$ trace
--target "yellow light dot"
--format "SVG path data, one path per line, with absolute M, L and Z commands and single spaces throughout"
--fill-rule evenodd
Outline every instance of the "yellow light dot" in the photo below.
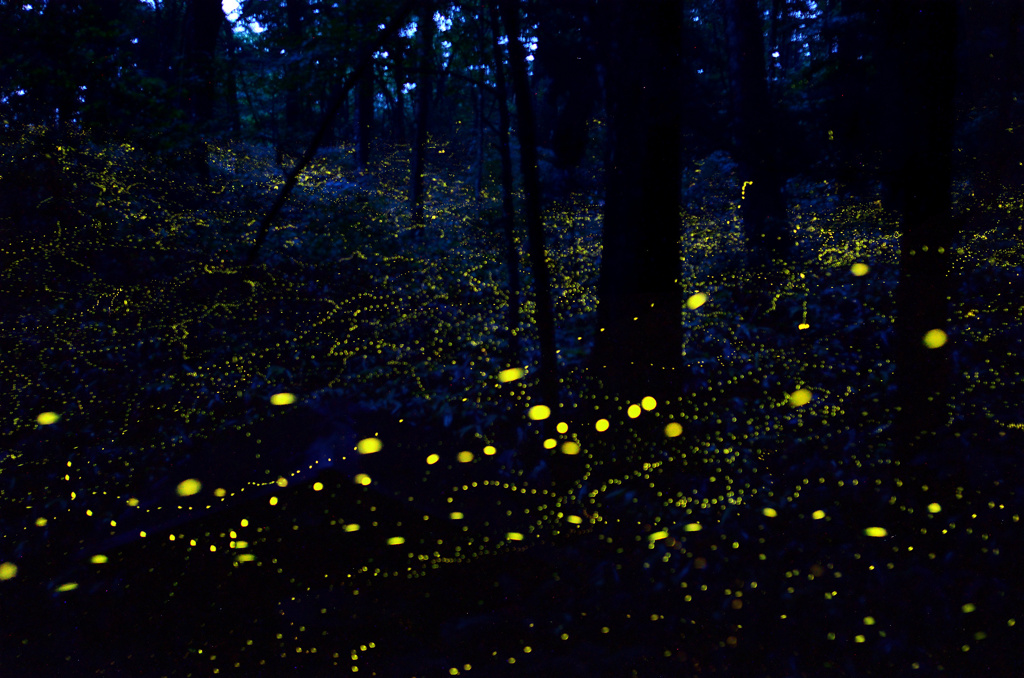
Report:
M 861 277 L 867 274 L 870 270 L 868 265 L 863 263 L 853 263 L 850 270 L 853 275 L 857 277 Z
M 641 407 L 635 404 L 631 404 L 627 409 L 627 416 L 634 419 L 640 416 L 641 411 Z
M 866 625 L 870 626 L 875 624 L 875 619 L 871 616 L 867 616 L 863 618 L 863 623 Z
M 565 422 L 559 422 L 556 426 L 556 431 L 561 434 L 567 433 L 568 429 L 568 424 Z
M 551 411 L 549 407 L 545 405 L 537 405 L 530 407 L 527 414 L 530 419 L 535 421 L 547 419 L 550 415 Z
M 100 554 L 96 554 L 90 558 L 90 562 L 94 564 L 102 564 L 108 562 L 108 557 L 104 555 Z
M 55 423 L 60 420 L 60 415 L 56 413 L 51 411 L 40 413 L 37 417 L 37 423 L 41 425 L 50 425 Z
M 313 485 L 313 490 L 318 492 L 322 490 L 324 486 L 322 482 L 316 481 Z
M 702 526 L 698 523 L 689 523 L 684 526 L 684 531 L 689 532 L 696 532 L 702 530 Z
M 595 429 L 599 432 L 603 432 L 609 429 L 609 421 L 603 418 L 598 420 L 595 424 Z
M 562 453 L 570 456 L 579 454 L 580 449 L 580 445 L 573 441 L 567 441 L 561 445 L 561 449 Z
M 815 520 L 819 520 L 825 517 L 825 512 L 822 510 L 817 510 L 812 513 L 812 518 Z
M 567 521 L 572 524 L 577 524 L 577 525 L 582 523 L 582 518 L 576 515 L 568 515 L 566 518 Z
M 4 581 L 12 579 L 17 575 L 18 569 L 17 565 L 11 562 L 0 563 L 0 581 Z
M 360 440 L 357 444 L 357 451 L 361 454 L 372 454 L 381 450 L 382 444 L 378 438 L 372 437 L 371 437 Z
M 679 423 L 675 422 L 671 422 L 665 426 L 664 432 L 667 437 L 679 437 L 682 433 L 682 427 Z
M 387 545 L 400 545 L 405 543 L 405 537 L 392 537 L 387 540 Z
M 282 476 L 278 478 L 275 482 L 275 484 L 279 487 L 283 488 L 287 487 L 288 483 L 287 479 Z
M 360 530 L 360 525 L 355 523 L 351 523 L 344 526 L 344 532 L 354 532 Z
M 667 530 L 662 530 L 653 533 L 648 536 L 649 541 L 655 541 L 669 537 Z
M 933 329 L 926 333 L 923 339 L 923 344 L 927 347 L 932 349 L 941 347 L 947 343 L 948 337 L 944 331 L 940 329 Z
M 462 451 L 458 453 L 457 458 L 460 463 L 466 463 L 471 462 L 474 458 L 473 453 L 469 451 Z
M 937 513 L 941 511 L 941 504 L 934 502 L 927 505 L 927 510 L 931 513 Z
M 686 302 L 686 306 L 691 310 L 695 310 L 707 302 L 707 294 L 699 292 L 690 296 Z
M 35 525 L 38 527 L 44 527 L 47 525 L 48 521 L 45 517 L 40 517 L 35 520 Z
M 799 407 L 804 405 L 811 401 L 812 397 L 812 394 L 810 390 L 801 388 L 789 395 L 789 404 L 794 407 Z
M 270 402 L 272 405 L 279 406 L 290 405 L 296 401 L 296 396 L 291 393 L 282 392 L 274 394 L 270 397 Z
M 777 516 L 778 514 L 777 510 L 773 508 L 769 507 L 765 507 L 762 511 L 763 515 L 767 517 L 773 518 Z
M 440 458 L 438 454 L 433 453 L 427 456 L 426 462 L 428 465 L 432 465 L 438 462 Z
M 859 643 L 863 643 L 866 639 L 864 635 L 859 634 L 855 636 L 855 642 Z
M 962 606 L 962 612 L 967 613 L 971 613 L 976 610 L 976 606 L 971 603 L 967 603 Z
M 365 486 L 371 484 L 372 480 L 371 480 L 370 476 L 364 473 L 357 473 L 354 478 L 354 482 L 357 484 L 363 485 Z
M 863 532 L 865 536 L 872 537 L 884 537 L 888 535 L 887 529 L 880 527 L 867 527 Z
M 548 438 L 543 441 L 543 447 L 546 449 L 554 449 L 557 445 L 557 441 L 552 438 Z
M 641 401 L 641 407 L 646 411 L 650 411 L 656 408 L 657 404 L 656 399 L 650 396 L 645 396 Z
M 516 368 L 511 368 L 500 371 L 498 377 L 500 382 L 505 383 L 517 380 L 521 378 L 525 375 L 525 370 L 520 367 Z
M 269 504 L 272 506 L 276 506 L 277 505 L 279 500 L 276 496 L 271 496 L 269 500 Z
M 197 494 L 202 489 L 202 483 L 198 480 L 193 478 L 191 479 L 187 479 L 181 482 L 177 486 L 176 491 L 178 495 L 183 497 Z
M 508 540 L 517 541 L 523 540 L 524 537 L 522 533 L 518 532 L 508 532 L 506 536 Z
M 72 591 L 78 588 L 78 584 L 75 582 L 68 582 L 57 587 L 56 592 L 65 592 Z
M 449 514 L 450 519 L 456 520 L 460 520 L 464 517 L 463 513 L 458 511 L 454 511 Z
M 484 455 L 492 456 L 496 454 L 496 447 L 488 445 L 483 448 Z
M 807 323 L 800 323 L 798 326 L 798 330 L 804 330 L 809 329 L 810 325 Z

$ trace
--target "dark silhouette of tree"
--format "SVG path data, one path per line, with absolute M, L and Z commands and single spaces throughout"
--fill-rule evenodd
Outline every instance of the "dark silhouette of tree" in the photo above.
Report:
M 425 0 L 421 6 L 417 23 L 417 34 L 419 45 L 419 72 L 415 94 L 416 108 L 415 116 L 416 122 L 415 138 L 413 143 L 410 184 L 410 197 L 411 221 L 414 227 L 423 228 L 425 221 L 424 210 L 425 192 L 424 187 L 425 155 L 430 121 L 433 92 L 434 50 L 434 37 L 436 30 L 433 3 Z
M 783 182 L 778 166 L 773 108 L 770 103 L 765 70 L 762 18 L 756 3 L 740 0 L 725 0 L 724 4 L 727 20 L 730 86 L 733 104 L 735 146 L 743 183 L 741 208 L 748 245 L 757 260 L 763 261 L 782 254 L 793 242 L 788 232 Z
M 531 90 L 526 65 L 526 53 L 521 41 L 519 6 L 514 0 L 498 0 L 508 40 L 509 65 L 518 113 L 518 133 L 520 144 L 520 156 L 529 257 L 534 280 L 536 304 L 536 321 L 540 351 L 539 381 L 541 402 L 553 407 L 559 402 L 554 323 L 550 287 L 550 274 L 547 263 L 541 209 L 540 181 L 537 158 L 536 127 Z
M 505 58 L 499 42 L 501 33 L 496 3 L 492 0 L 489 9 L 491 28 L 491 43 L 495 74 L 495 88 L 499 118 L 497 132 L 501 168 L 500 177 L 502 192 L 502 223 L 504 238 L 506 263 L 508 274 L 508 293 L 507 328 L 509 333 L 507 353 L 508 365 L 513 366 L 519 362 L 520 291 L 519 252 L 515 237 L 515 216 L 513 174 L 509 132 L 510 118 L 504 67 Z
M 896 361 L 899 409 L 894 424 L 897 443 L 905 460 L 928 450 L 922 443 L 946 423 L 950 375 L 950 344 L 928 349 L 924 342 L 927 332 L 948 328 L 951 295 L 954 288 L 949 274 L 953 239 L 957 232 L 951 216 L 951 171 L 956 34 L 956 8 L 953 0 L 909 0 L 887 5 L 886 21 L 892 67 L 898 68 L 899 95 L 892 110 L 897 117 L 898 190 L 903 211 L 899 284 L 896 294 Z
M 356 87 L 357 141 L 357 165 L 361 171 L 366 171 L 371 161 L 371 140 L 374 130 L 374 84 L 373 69 L 371 65 L 370 71 L 360 79 Z M 372 53 L 363 53 L 360 58 L 373 60 Z
M 681 107 L 680 86 L 682 7 L 676 0 L 664 0 L 627 6 L 616 3 L 606 8 L 605 23 L 609 150 L 606 168 L 606 198 L 603 229 L 603 250 L 598 291 L 598 335 L 595 350 L 596 364 L 603 368 L 607 387 L 614 392 L 633 395 L 655 395 L 669 390 L 681 361 L 682 346 L 680 268 Z
M 184 49 L 184 73 L 186 86 L 182 94 L 185 98 L 185 105 L 192 127 L 192 138 L 189 149 L 190 164 L 204 182 L 209 180 L 209 166 L 207 160 L 207 142 L 205 136 L 208 132 L 212 121 L 216 92 L 215 60 L 217 39 L 224 19 L 221 3 L 217 0 L 190 0 L 185 16 Z

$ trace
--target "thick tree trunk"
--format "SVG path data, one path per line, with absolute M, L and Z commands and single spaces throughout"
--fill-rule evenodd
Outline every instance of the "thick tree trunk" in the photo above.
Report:
M 524 186 L 524 197 L 529 256 L 534 280 L 536 304 L 535 314 L 540 348 L 539 382 L 541 402 L 555 409 L 559 402 L 554 323 L 550 287 L 550 274 L 547 264 L 540 201 L 540 185 L 537 156 L 536 131 L 531 89 L 526 68 L 526 54 L 520 38 L 520 21 L 518 4 L 513 0 L 500 0 L 499 4 L 508 38 L 509 63 L 519 119 L 520 160 Z
M 950 344 L 928 349 L 924 341 L 927 332 L 947 329 L 953 284 L 949 274 L 952 242 L 956 231 L 951 215 L 951 163 L 955 64 L 956 12 L 954 0 L 910 0 L 892 5 L 888 28 L 901 59 L 899 98 L 897 102 L 901 161 L 897 172 L 903 212 L 899 283 L 896 294 L 896 368 L 899 408 L 894 425 L 898 450 L 906 462 L 928 451 L 923 443 L 947 423 L 950 370 Z
M 633 6 L 611 5 L 605 20 L 609 46 L 607 76 L 610 151 L 606 169 L 606 196 L 601 269 L 598 290 L 598 332 L 594 363 L 602 369 L 607 390 L 630 397 L 670 393 L 681 364 L 682 343 L 680 270 L 681 108 L 681 65 L 682 11 L 677 0 L 654 0 Z
M 498 144 L 501 166 L 502 204 L 502 218 L 505 240 L 505 256 L 508 274 L 508 297 L 507 326 L 509 334 L 507 352 L 507 366 L 518 366 L 519 358 L 520 295 L 519 250 L 515 238 L 514 186 L 509 131 L 510 125 L 507 92 L 504 70 L 504 54 L 498 42 L 500 35 L 500 28 L 496 9 L 492 3 L 490 14 L 492 34 L 492 50 L 494 58 L 496 94 L 499 114 L 498 135 Z
M 778 168 L 774 115 L 768 94 L 765 67 L 762 20 L 757 3 L 749 0 L 723 0 L 726 14 L 736 153 L 743 183 L 741 210 L 749 248 L 757 263 L 765 263 L 785 253 L 793 242 L 788 227 L 782 177 Z
M 192 127 L 192 139 L 188 159 L 201 180 L 208 181 L 210 172 L 208 163 L 206 135 L 212 120 L 216 89 L 214 63 L 218 33 L 224 20 L 224 14 L 219 0 L 190 0 L 185 19 L 186 27 L 184 65 L 188 82 L 187 97 L 187 111 Z
M 424 189 L 425 155 L 431 114 L 432 92 L 432 78 L 434 66 L 434 38 L 436 27 L 433 17 L 434 10 L 432 1 L 424 2 L 419 17 L 417 31 L 420 43 L 420 74 L 416 89 L 416 127 L 412 161 L 410 191 L 411 220 L 413 227 L 419 229 L 425 225 L 424 204 L 425 200 Z

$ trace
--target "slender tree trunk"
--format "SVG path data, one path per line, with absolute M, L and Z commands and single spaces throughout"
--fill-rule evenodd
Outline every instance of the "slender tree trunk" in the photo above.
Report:
M 475 108 L 475 120 L 476 144 L 474 195 L 474 200 L 477 206 L 478 218 L 481 209 L 484 169 L 484 157 L 483 90 L 481 85 L 477 85 L 474 98 Z
M 434 66 L 434 49 L 433 45 L 436 26 L 433 17 L 434 10 L 432 1 L 424 1 L 419 17 L 417 31 L 420 42 L 420 74 L 416 89 L 416 129 L 413 150 L 410 191 L 411 221 L 414 228 L 421 229 L 425 224 L 424 206 L 425 198 L 424 184 L 425 156 L 432 99 L 432 78 Z
M 498 144 L 501 166 L 502 204 L 502 220 L 505 239 L 505 254 L 509 285 L 508 294 L 507 327 L 509 332 L 507 362 L 507 366 L 517 366 L 519 362 L 520 291 L 519 258 L 519 250 L 515 238 L 514 186 L 509 132 L 510 124 L 507 91 L 504 70 L 504 54 L 498 42 L 500 35 L 500 28 L 496 9 L 492 2 L 490 13 L 495 74 L 496 93 L 499 117 L 498 132 Z
M 729 68 L 734 109 L 735 143 L 743 187 L 741 208 L 748 245 L 757 262 L 765 263 L 782 254 L 793 244 L 788 229 L 783 183 L 776 158 L 774 114 L 768 94 L 765 70 L 762 19 L 756 2 L 748 0 L 724 0 L 729 50 Z
M 613 3 L 604 17 L 608 46 L 607 83 L 610 152 L 606 168 L 606 190 L 601 271 L 599 280 L 598 333 L 594 361 L 602 369 L 606 388 L 612 393 L 629 397 L 666 396 L 672 392 L 681 364 L 682 345 L 680 268 L 681 110 L 681 48 L 683 32 L 681 4 L 676 0 L 653 0 L 628 7 Z
M 374 119 L 374 97 L 373 70 L 372 65 L 367 72 L 360 80 L 357 87 L 357 109 L 358 125 L 357 148 L 357 164 L 360 171 L 367 171 L 371 160 L 371 138 L 373 133 Z M 363 59 L 370 59 L 372 64 L 372 53 L 363 55 Z
M 531 90 L 526 67 L 526 53 L 521 41 L 518 3 L 513 0 L 498 0 L 508 39 L 509 63 L 519 119 L 520 160 L 524 186 L 524 196 L 529 256 L 534 279 L 536 302 L 536 319 L 540 348 L 540 400 L 554 409 L 559 402 L 559 396 L 553 314 L 550 287 L 550 274 L 547 263 L 540 203 L 540 187 L 536 141 L 536 129 Z
M 952 281 L 949 275 L 952 244 L 956 231 L 951 215 L 951 173 L 956 30 L 956 10 L 954 0 L 908 0 L 891 5 L 890 35 L 896 36 L 901 62 L 899 99 L 895 108 L 898 112 L 901 165 L 898 170 L 903 209 L 899 283 L 896 294 L 896 369 L 899 407 L 894 424 L 898 449 L 904 461 L 925 463 L 926 441 L 947 423 L 950 368 L 950 344 L 928 349 L 924 341 L 929 331 L 948 329 Z
M 302 83 L 304 71 L 303 65 L 291 59 L 285 67 L 285 73 L 287 86 L 285 94 L 285 120 L 282 146 L 289 154 L 293 152 L 292 148 L 298 141 L 306 115 L 305 106 L 305 87 Z M 288 38 L 289 55 L 293 57 L 299 52 L 302 41 L 304 20 L 308 7 L 306 0 L 285 0 L 286 32 Z
M 395 96 L 396 108 L 394 117 L 395 137 L 396 144 L 406 144 L 406 124 L 405 120 L 406 114 L 406 105 L 404 88 L 405 78 L 405 72 L 403 63 L 404 54 L 396 53 L 394 61 L 394 75 L 396 86 L 396 92 Z

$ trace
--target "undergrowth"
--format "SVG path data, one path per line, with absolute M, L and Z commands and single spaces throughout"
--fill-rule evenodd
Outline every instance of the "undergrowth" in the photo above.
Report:
M 348 667 L 382 675 L 450 675 L 480 667 L 489 675 L 651 675 L 719 670 L 777 675 L 932 673 L 979 667 L 998 674 L 1015 653 L 1021 587 L 1012 573 L 1019 519 L 1020 369 L 1020 243 L 997 229 L 966 234 L 958 244 L 953 324 L 958 381 L 935 458 L 968 460 L 953 483 L 918 488 L 891 457 L 893 292 L 898 282 L 898 220 L 872 198 L 855 198 L 833 183 L 796 179 L 788 187 L 796 251 L 772 270 L 747 268 L 733 164 L 719 153 L 696 166 L 684 192 L 681 249 L 686 375 L 674 401 L 621 402 L 585 370 L 596 329 L 601 205 L 580 193 L 550 204 L 545 216 L 563 391 L 562 403 L 537 402 L 532 293 L 524 295 L 520 357 L 507 356 L 506 287 L 494 188 L 477 202 L 452 154 L 432 154 L 426 228 L 409 225 L 402 149 L 384 153 L 373 175 L 357 175 L 349 148 L 332 149 L 308 169 L 253 267 L 241 265 L 260 217 L 284 180 L 267 148 L 215 148 L 213 181 L 197 188 L 130 147 L 102 148 L 80 139 L 54 149 L 59 167 L 29 166 L 5 152 L 5 180 L 18 167 L 52 183 L 38 213 L 27 203 L 4 217 L 0 372 L 12 405 L 3 411 L 1 588 L 26 617 L 4 640 L 4 659 L 67 674 L 102 669 L 142 675 L 298 665 L 312 672 Z M 577 474 L 568 487 L 550 487 L 542 471 L 522 465 L 522 452 L 540 448 L 573 457 Z M 112 646 L 103 634 L 118 622 L 143 625 L 135 645 Z M 360 455 L 367 440 L 380 440 L 381 452 Z

